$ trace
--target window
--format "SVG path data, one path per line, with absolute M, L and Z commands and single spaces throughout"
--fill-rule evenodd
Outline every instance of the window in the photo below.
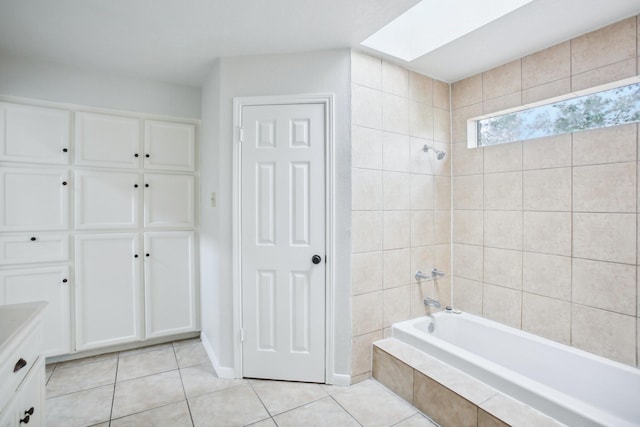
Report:
M 532 106 L 527 106 L 509 111 L 468 120 L 468 147 L 487 146 L 542 137 L 578 131 L 613 126 L 640 121 L 640 83 L 634 82 L 624 81 L 604 89 L 602 87 L 589 90 L 589 94 L 576 93 Z

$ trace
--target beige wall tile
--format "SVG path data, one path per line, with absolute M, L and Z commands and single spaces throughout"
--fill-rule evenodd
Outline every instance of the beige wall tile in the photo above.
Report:
M 523 216 L 522 211 L 489 211 L 485 210 L 484 215 L 484 244 L 489 247 L 507 249 L 522 250 L 523 238 Z
M 613 82 L 635 76 L 637 68 L 637 62 L 636 57 L 628 60 L 606 66 L 582 73 L 573 75 L 571 79 L 571 85 L 572 91 L 577 91 Z
M 382 209 L 382 172 L 368 169 L 360 169 L 354 168 L 352 171 L 352 210 L 378 210 Z
M 523 206 L 523 173 L 519 171 L 513 172 L 486 174 L 484 176 L 484 209 L 489 210 L 522 210 Z
M 453 243 L 459 243 L 477 245 L 483 245 L 483 210 L 454 210 L 452 219 L 453 231 Z
M 354 385 L 369 379 L 371 378 L 371 372 L 367 372 L 359 375 L 351 375 L 351 385 Z
M 449 244 L 451 241 L 452 222 L 451 215 L 451 211 L 440 210 L 436 210 L 434 213 L 434 244 Z
M 367 252 L 352 255 L 352 277 L 351 282 L 353 295 L 376 291 L 382 289 L 383 263 L 382 252 Z
M 577 212 L 635 212 L 637 203 L 636 196 L 637 162 L 633 162 L 575 167 L 573 169 L 573 209 Z
M 637 147 L 637 124 L 630 124 L 577 132 L 573 134 L 573 166 L 633 161 L 636 159 Z
M 477 148 L 468 148 L 466 142 L 462 143 L 455 143 L 451 145 L 453 159 L 452 162 L 453 167 L 452 172 L 453 176 L 462 175 L 480 174 L 483 173 L 483 152 L 484 148 L 481 147 Z
M 441 244 L 432 246 L 433 250 L 434 266 L 447 274 L 447 277 L 451 277 L 451 246 L 448 242 L 447 244 Z
M 484 282 L 514 289 L 522 289 L 523 265 L 523 255 L 522 251 L 517 251 L 484 247 L 484 269 L 483 278 Z
M 379 382 L 409 403 L 413 403 L 413 368 L 374 346 L 373 353 L 373 369 L 372 373 L 374 378 Z
M 635 337 L 636 319 L 633 317 L 579 305 L 572 304 L 572 345 L 581 349 L 633 366 L 636 362 L 636 352 Z
M 437 299 L 435 292 L 435 285 L 434 281 L 422 281 L 422 282 L 411 285 L 410 307 L 411 313 L 411 318 L 414 318 L 431 314 L 438 311 L 432 307 L 427 307 L 423 302 L 426 296 L 435 299 Z
M 571 91 L 571 78 L 569 77 L 526 89 L 522 91 L 522 104 L 525 105 L 532 103 L 567 94 Z
M 483 247 L 461 244 L 453 244 L 453 275 L 471 280 L 482 281 L 483 269 Z
M 434 143 L 433 141 L 421 138 L 411 137 L 410 140 L 410 172 L 418 174 L 427 174 L 434 175 L 436 161 L 435 156 L 430 152 L 424 152 L 424 145 L 427 144 L 433 147 Z
M 571 305 L 569 302 L 523 292 L 522 323 L 522 329 L 526 331 L 563 344 L 570 345 L 571 319 Z
M 522 293 L 519 291 L 489 284 L 484 283 L 483 288 L 483 316 L 495 321 L 520 329 L 521 328 L 522 306 Z
M 452 181 L 453 201 L 453 209 L 483 209 L 483 175 L 470 175 L 468 176 L 461 176 L 453 177 Z
M 433 211 L 411 211 L 411 247 L 431 245 L 435 243 L 434 234 L 434 215 Z
M 434 177 L 429 175 L 411 174 L 410 179 L 410 208 L 413 210 L 420 210 L 433 209 L 435 204 L 434 195 Z
M 411 205 L 411 177 L 409 173 L 391 172 L 384 172 L 382 175 L 383 201 L 382 205 L 384 210 L 409 210 Z
M 382 90 L 386 92 L 406 98 L 408 97 L 409 83 L 409 71 L 394 64 L 389 63 L 385 61 L 382 61 Z
M 429 77 L 417 73 L 409 70 L 408 95 L 411 100 L 418 101 L 432 106 L 434 97 L 433 90 L 433 80 Z
M 483 99 L 482 91 L 483 87 L 482 76 L 483 75 L 479 74 L 457 82 L 456 82 L 451 85 L 451 94 L 452 108 L 457 109 L 481 102 Z
M 480 103 L 456 109 L 452 111 L 452 142 L 456 143 L 459 142 L 467 142 L 467 120 L 471 118 L 477 117 L 482 115 L 482 103 Z
M 497 418 L 492 415 L 481 409 L 478 409 L 478 422 L 477 427 L 509 427 L 509 425 L 501 421 Z
M 435 108 L 433 109 L 434 117 L 434 140 L 437 141 L 448 143 L 450 142 L 450 111 L 441 109 Z
M 523 163 L 522 156 L 522 142 L 515 142 L 513 143 L 503 144 L 492 146 L 484 147 L 484 173 L 490 173 L 516 171 L 522 170 Z
M 567 41 L 527 56 L 522 59 L 522 88 L 526 89 L 541 85 L 569 77 L 571 73 L 571 59 L 570 42 Z
M 437 80 L 433 80 L 433 103 L 434 107 L 439 108 L 446 110 L 450 110 L 450 95 L 449 91 L 450 87 L 447 83 Z
M 382 291 L 375 292 L 358 295 L 352 297 L 352 332 L 353 336 L 361 335 L 377 331 L 382 329 Z
M 522 88 L 521 71 L 521 60 L 516 60 L 482 73 L 483 89 L 483 100 L 489 100 L 504 95 L 516 92 L 520 92 Z
M 408 247 L 404 249 L 388 250 L 382 252 L 382 283 L 385 288 L 391 288 L 408 284 L 412 281 L 411 262 L 411 251 Z
M 524 251 L 567 256 L 571 256 L 571 233 L 572 229 L 571 218 L 571 213 L 559 212 L 524 212 Z
M 410 319 L 410 285 L 406 285 L 400 287 L 389 289 L 385 289 L 383 292 L 383 327 L 389 327 L 394 323 Z
M 523 252 L 523 288 L 525 291 L 561 300 L 570 301 L 571 297 L 571 284 L 572 276 L 571 272 L 572 258 L 568 257 L 528 252 Z
M 411 221 L 409 211 L 385 211 L 383 214 L 383 249 L 387 250 L 390 249 L 406 248 L 410 246 L 411 232 Z
M 431 152 L 429 153 L 430 159 L 433 163 L 433 174 L 435 175 L 451 177 L 451 145 L 448 143 L 435 141 L 434 145 L 437 150 L 441 150 L 445 152 L 445 156 L 444 159 L 438 160 L 435 154 Z
M 441 425 L 448 426 L 477 426 L 477 406 L 464 399 L 455 393 L 424 375 L 414 370 L 414 405 L 421 411 L 426 414 L 436 422 Z
M 434 110 L 432 106 L 415 101 L 409 101 L 409 134 L 412 136 L 432 140 L 434 139 Z
M 502 393 L 497 393 L 492 397 L 479 405 L 483 411 L 487 411 L 504 421 L 508 426 L 535 427 L 560 427 L 564 425 L 560 423 L 529 406 Z
M 542 211 L 571 211 L 571 168 L 564 168 L 546 169 L 525 171 L 523 183 L 523 206 L 525 210 Z
M 431 268 L 433 268 L 435 263 L 434 246 L 424 246 L 420 247 L 415 247 L 411 248 L 411 277 L 410 279 L 413 284 L 417 282 L 413 274 L 418 270 L 424 271 L 430 271 Z
M 490 99 L 483 102 L 483 114 L 489 114 L 512 108 L 522 106 L 522 93 L 519 91 L 514 93 L 509 94 Z
M 636 266 L 630 265 L 580 259 L 574 257 L 572 268 L 572 301 L 579 304 L 612 311 L 623 314 L 636 316 L 636 295 L 637 291 Z
M 478 315 L 482 315 L 482 295 L 483 289 L 482 282 L 474 281 L 459 277 L 454 277 L 453 281 L 454 297 L 453 306 L 463 311 Z
M 523 165 L 525 170 L 572 166 L 572 134 L 562 134 L 553 136 L 530 140 L 523 142 Z
M 378 251 L 382 249 L 382 213 L 378 211 L 352 211 L 352 253 Z
M 409 103 L 408 99 L 386 93 L 382 93 L 382 129 L 386 131 L 407 135 L 409 134 Z
M 382 131 L 356 126 L 352 126 L 351 140 L 352 146 L 352 167 L 357 168 L 382 169 Z
M 352 83 L 352 124 L 358 126 L 377 129 L 381 129 L 382 125 L 382 95 L 380 91 Z
M 573 213 L 573 256 L 575 257 L 632 264 L 636 264 L 636 215 L 628 214 L 584 213 Z
M 372 343 L 381 339 L 383 335 L 381 331 L 374 331 L 376 332 L 353 337 L 352 342 L 352 357 L 351 376 L 358 376 L 366 373 L 370 373 L 372 365 Z
M 451 178 L 447 177 L 436 176 L 434 179 L 434 189 L 435 193 L 434 197 L 436 209 L 450 209 L 452 204 L 451 199 Z
M 370 87 L 376 89 L 382 89 L 382 61 L 378 58 L 373 57 L 356 51 L 352 51 L 351 56 L 351 73 L 352 81 L 361 85 Z
M 384 170 L 389 171 L 409 172 L 411 168 L 410 163 L 410 154 L 411 148 L 410 139 L 408 136 L 387 132 L 383 132 L 382 135 L 383 158 L 382 162 Z
M 590 70 L 621 61 L 637 56 L 636 45 L 637 32 L 636 25 L 636 18 L 632 17 L 592 32 L 571 40 L 571 58 L 572 74 L 578 74 Z

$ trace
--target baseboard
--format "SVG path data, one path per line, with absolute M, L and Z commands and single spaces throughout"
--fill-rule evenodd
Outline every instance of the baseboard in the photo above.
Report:
M 351 384 L 351 376 L 349 375 L 337 374 L 333 374 L 332 378 L 333 380 L 333 385 L 344 386 L 350 386 Z
M 225 367 L 221 366 L 217 357 L 205 334 L 201 332 L 201 340 L 204 348 L 211 362 L 215 372 L 218 377 L 222 379 L 232 379 L 236 378 L 233 367 Z

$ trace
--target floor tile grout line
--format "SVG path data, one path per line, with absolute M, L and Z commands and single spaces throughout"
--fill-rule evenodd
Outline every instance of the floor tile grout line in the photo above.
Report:
M 336 399 L 335 399 L 334 395 L 330 395 L 329 397 L 341 408 L 359 425 L 362 427 L 363 425 L 353 414 Z
M 178 362 L 177 357 L 175 346 L 176 345 L 172 345 L 173 352 L 176 363 L 178 367 L 177 371 L 180 379 L 180 383 L 181 383 L 184 396 L 192 426 L 195 426 L 195 423 L 193 419 L 193 416 L 190 405 L 189 400 L 184 383 L 181 370 Z
M 109 418 L 108 422 L 110 427 L 113 414 L 113 410 L 115 401 L 115 397 L 117 382 L 117 378 L 118 374 L 119 366 L 120 353 L 118 352 L 116 360 L 116 370 L 114 380 L 112 398 L 111 406 L 109 414 Z

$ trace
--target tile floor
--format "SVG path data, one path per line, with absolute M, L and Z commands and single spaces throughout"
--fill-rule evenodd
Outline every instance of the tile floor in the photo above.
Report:
M 431 427 L 436 426 L 414 408 L 374 380 L 368 380 L 350 387 L 263 380 L 233 380 L 217 378 L 198 338 L 133 350 L 47 365 L 47 427 L 98 426 L 102 427 L 143 426 L 241 426 L 250 425 L 258 427 L 277 426 L 329 426 L 333 427 L 366 426 Z

